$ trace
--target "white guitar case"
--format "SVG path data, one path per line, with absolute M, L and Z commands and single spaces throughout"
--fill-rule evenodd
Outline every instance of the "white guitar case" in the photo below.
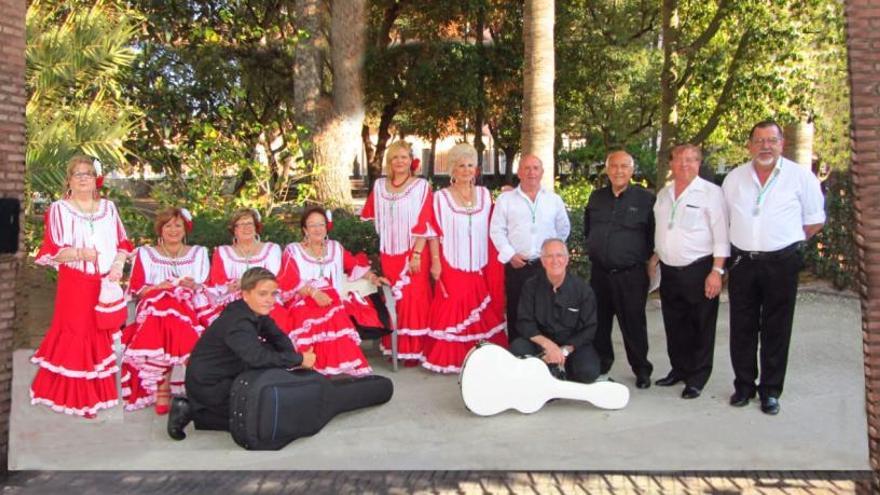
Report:
M 552 376 L 546 364 L 541 359 L 534 357 L 518 358 L 500 346 L 484 342 L 471 350 L 465 359 L 460 376 L 461 393 L 466 407 L 472 412 L 481 416 L 490 416 L 512 408 L 524 413 L 537 412 L 550 399 L 569 399 L 586 401 L 602 409 L 622 409 L 627 405 L 630 395 L 627 386 L 613 382 L 600 382 L 589 384 L 559 380 Z

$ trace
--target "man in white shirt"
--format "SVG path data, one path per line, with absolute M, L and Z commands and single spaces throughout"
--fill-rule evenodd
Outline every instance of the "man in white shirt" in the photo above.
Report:
M 516 330 L 517 312 L 522 283 L 541 272 L 540 255 L 542 243 L 549 238 L 557 238 L 565 241 L 570 233 L 570 223 L 565 206 L 560 196 L 541 187 L 541 178 L 544 172 L 541 160 L 533 155 L 526 155 L 521 159 L 517 174 L 521 183 L 517 188 L 503 193 L 497 198 L 490 226 L 490 237 L 499 253 L 498 260 L 505 265 L 505 286 L 508 338 L 511 342 L 520 336 Z
M 652 265 L 659 260 L 661 271 L 660 297 L 671 370 L 667 376 L 654 382 L 660 386 L 671 386 L 682 381 L 685 385 L 681 397 L 687 399 L 699 397 L 712 371 L 716 326 L 724 264 L 730 252 L 726 206 L 721 188 L 699 177 L 702 153 L 699 147 L 688 143 L 672 147 L 670 154 L 670 165 L 673 181 L 660 191 L 654 206 L 655 224 L 655 254 L 652 260 Z
M 761 399 L 761 411 L 775 416 L 779 411 L 779 398 L 783 388 L 798 285 L 798 273 L 802 267 L 802 247 L 804 242 L 820 230 L 825 222 L 824 201 L 819 182 L 810 169 L 782 157 L 783 135 L 778 123 L 765 121 L 754 126 L 750 133 L 748 147 L 752 160 L 729 172 L 722 186 L 730 217 L 731 261 L 729 265 L 730 329 L 731 359 L 735 374 L 735 391 L 730 400 L 731 406 L 746 406 L 757 391 Z M 755 386 L 758 375 L 758 351 L 760 341 L 760 383 Z

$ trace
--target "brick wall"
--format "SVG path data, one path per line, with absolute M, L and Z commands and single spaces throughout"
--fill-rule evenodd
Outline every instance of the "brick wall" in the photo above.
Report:
M 852 124 L 853 174 L 857 228 L 856 240 L 859 252 L 859 287 L 861 299 L 864 351 L 870 461 L 874 472 L 875 488 L 880 470 L 880 69 L 877 54 L 880 49 L 880 0 L 846 0 L 847 36 L 851 92 Z
M 0 0 L 0 197 L 11 197 L 23 199 L 24 181 L 25 122 L 24 117 L 26 98 L 24 83 L 25 71 L 25 22 L 26 0 Z M 7 468 L 9 421 L 11 399 L 12 355 L 13 329 L 15 318 L 15 288 L 17 273 L 22 257 L 20 253 L 16 255 L 0 254 L 0 473 L 5 473 Z

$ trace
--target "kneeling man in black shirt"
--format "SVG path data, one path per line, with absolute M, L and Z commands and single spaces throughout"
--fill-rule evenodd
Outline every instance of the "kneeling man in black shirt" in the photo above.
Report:
M 241 278 L 242 299 L 229 304 L 198 340 L 191 354 L 187 367 L 185 381 L 187 397 L 173 399 L 168 421 L 168 435 L 179 441 L 185 438 L 184 428 L 192 420 L 196 429 L 229 431 L 229 400 L 231 387 L 236 377 L 243 372 L 250 369 L 303 367 L 312 369 L 316 355 L 309 349 L 299 355 L 290 340 L 268 315 L 274 307 L 278 285 L 273 274 L 264 268 L 255 267 L 246 271 Z
M 541 262 L 545 271 L 527 281 L 523 286 L 517 312 L 517 328 L 522 337 L 511 342 L 509 351 L 518 356 L 530 355 L 542 357 L 556 376 L 583 383 L 592 383 L 600 374 L 599 357 L 593 346 L 593 341 L 596 331 L 596 304 L 595 297 L 589 285 L 575 275 L 566 273 L 570 255 L 565 244 L 561 239 L 550 238 L 543 242 L 541 250 Z

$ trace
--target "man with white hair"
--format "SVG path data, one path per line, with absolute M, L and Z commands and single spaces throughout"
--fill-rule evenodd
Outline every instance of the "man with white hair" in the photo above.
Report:
M 734 393 L 730 398 L 730 405 L 743 408 L 758 392 L 761 400 L 761 411 L 771 415 L 779 414 L 779 399 L 783 389 L 800 271 L 803 265 L 802 259 L 803 243 L 822 229 L 825 220 L 824 201 L 819 181 L 811 170 L 781 156 L 784 144 L 782 130 L 776 122 L 764 121 L 755 125 L 750 132 L 748 147 L 752 160 L 732 170 L 725 179 L 722 187 L 730 217 L 729 236 L 731 247 L 728 288 L 730 301 L 730 352 L 735 375 Z M 759 377 L 758 354 L 760 358 L 760 384 L 755 383 Z
M 596 305 L 594 295 L 588 284 L 573 274 L 567 272 L 569 254 L 564 241 L 558 238 L 549 238 L 542 243 L 540 259 L 545 272 L 530 279 L 523 285 L 518 308 L 518 326 L 521 336 L 510 343 L 510 351 L 517 356 L 531 355 L 541 357 L 557 377 L 590 384 L 599 376 L 599 358 L 592 344 L 596 329 Z
M 630 184 L 634 171 L 634 160 L 629 153 L 623 150 L 610 152 L 606 160 L 606 169 L 611 185 L 597 190 L 591 194 L 584 215 L 584 232 L 587 252 L 591 261 L 591 285 L 597 300 L 597 331 L 595 344 L 601 360 L 601 373 L 607 373 L 615 360 L 611 338 L 612 322 L 616 315 L 623 338 L 627 359 L 636 379 L 635 386 L 640 389 L 650 388 L 653 367 L 648 358 L 646 303 L 649 283 L 648 262 L 654 252 L 654 195 L 641 187 Z

